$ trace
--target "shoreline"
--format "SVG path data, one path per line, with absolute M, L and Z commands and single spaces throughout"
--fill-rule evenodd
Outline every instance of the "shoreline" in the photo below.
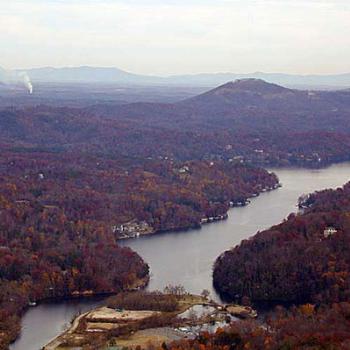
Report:
M 260 192 L 254 193 L 247 197 L 241 202 L 229 202 L 227 210 L 225 214 L 219 215 L 215 217 L 209 217 L 206 222 L 202 222 L 203 218 L 201 220 L 196 226 L 192 226 L 185 228 L 170 228 L 165 230 L 161 230 L 155 231 L 151 233 L 141 234 L 138 236 L 132 236 L 120 238 L 117 238 L 116 241 L 123 240 L 134 239 L 139 237 L 144 236 L 154 235 L 171 231 L 187 231 L 197 229 L 201 229 L 203 225 L 209 224 L 228 219 L 228 211 L 233 208 L 237 208 L 246 206 L 250 204 L 251 200 L 261 195 L 261 194 L 276 190 L 282 186 L 282 185 L 277 178 L 277 182 L 271 187 L 267 187 L 261 188 Z M 61 297 L 47 298 L 42 299 L 35 302 L 35 305 L 28 305 L 23 312 L 21 316 L 22 317 L 24 313 L 28 311 L 29 308 L 34 307 L 38 304 L 52 301 L 59 302 L 65 300 L 82 299 L 86 298 L 101 297 L 101 298 L 109 296 L 116 294 L 115 292 L 95 293 L 89 291 L 85 291 L 78 294 L 72 294 L 68 296 Z M 150 279 L 150 271 L 145 278 L 138 281 L 139 282 L 123 291 L 133 291 L 145 288 L 148 284 Z M 14 344 L 21 334 L 22 328 L 16 337 L 10 344 Z
M 22 311 L 21 319 L 25 313 L 32 308 L 34 308 L 39 305 L 46 303 L 55 302 L 59 303 L 63 301 L 74 300 L 80 300 L 92 298 L 98 298 L 105 299 L 106 297 L 118 294 L 121 291 L 117 292 L 90 293 L 82 292 L 78 295 L 71 294 L 67 296 L 61 297 L 43 298 L 35 302 L 35 305 L 29 305 Z M 136 280 L 133 285 L 130 286 L 121 292 L 130 292 L 146 288 L 150 280 L 150 274 L 149 271 L 146 277 Z M 13 344 L 20 338 L 22 330 L 22 324 L 21 328 L 15 339 L 9 344 Z
M 190 230 L 201 229 L 203 225 L 205 225 L 228 219 L 229 211 L 230 209 L 235 208 L 244 207 L 250 204 L 253 199 L 258 197 L 262 194 L 277 190 L 282 187 L 282 184 L 278 181 L 273 187 L 263 188 L 258 192 L 252 194 L 244 199 L 244 201 L 238 202 L 234 202 L 230 201 L 228 204 L 228 207 L 225 213 L 218 215 L 214 217 L 203 217 L 199 222 L 194 225 L 186 227 L 182 227 L 174 228 L 174 227 L 161 230 L 154 230 L 150 232 L 145 233 L 139 232 L 132 233 L 128 235 L 117 237 L 116 241 L 123 241 L 131 239 L 136 239 L 140 237 L 144 237 L 151 236 L 172 231 L 186 231 Z
M 225 214 L 212 218 L 208 218 L 206 222 L 201 221 L 205 218 L 202 218 L 200 223 L 196 227 L 178 228 L 179 229 L 170 228 L 166 230 L 160 230 L 145 234 L 141 234 L 138 236 L 133 236 L 117 238 L 117 242 L 123 240 L 135 239 L 135 238 L 169 232 L 170 231 L 186 231 L 190 230 L 201 229 L 203 225 L 208 225 L 220 221 L 227 220 L 229 210 L 233 208 L 237 208 L 246 206 L 250 204 L 252 199 L 256 198 L 262 194 L 265 193 L 276 190 L 283 185 L 278 181 L 273 187 L 269 188 L 263 188 L 260 192 L 252 194 L 250 197 L 245 198 L 245 202 L 240 202 L 234 203 L 230 202 L 228 209 Z M 68 296 L 61 297 L 47 298 L 37 301 L 36 300 L 36 305 L 29 305 L 27 307 L 23 312 L 22 316 L 26 312 L 32 307 L 36 306 L 39 304 L 47 302 L 58 302 L 66 300 L 80 300 L 85 298 L 89 298 L 100 297 L 102 298 L 110 296 L 117 293 L 112 292 L 98 293 L 86 293 L 86 291 L 76 295 L 72 294 Z M 150 280 L 150 273 L 148 273 L 147 277 L 138 281 L 141 283 L 136 283 L 136 285 L 130 286 L 126 291 L 133 291 L 146 288 Z M 15 343 L 20 336 L 20 332 L 18 335 L 11 344 Z
M 326 178 L 322 177 L 321 179 L 322 184 L 324 183 L 327 185 L 316 187 L 319 188 L 328 188 L 333 187 L 335 188 L 341 184 L 337 184 L 337 181 L 335 181 L 331 180 L 334 182 L 334 184 L 330 184 L 329 183 L 330 180 L 327 180 L 327 176 Z M 282 180 L 285 186 L 283 187 L 289 187 L 289 182 L 287 181 L 283 181 L 284 179 L 282 176 L 281 180 Z M 265 202 L 265 198 L 261 198 L 259 199 L 263 202 Z M 330 167 L 329 168 L 335 167 L 338 165 L 333 165 Z M 331 173 L 332 174 L 334 173 L 334 169 Z M 346 177 L 348 177 L 348 173 L 347 172 Z M 314 191 L 314 189 L 313 189 L 309 191 Z M 232 220 L 232 218 L 230 214 L 231 219 L 229 220 Z M 275 194 L 270 194 L 273 196 Z M 300 170 L 298 169 L 293 169 L 296 170 Z M 264 223 L 265 226 L 265 220 L 263 223 Z M 343 169 L 342 165 L 341 168 L 342 169 Z M 290 211 L 289 209 L 288 214 Z M 300 177 L 303 178 L 303 176 Z M 308 179 L 310 177 L 309 175 Z M 311 188 L 313 186 L 312 184 Z M 295 205 L 292 206 L 295 207 Z M 347 163 L 342 163 L 345 164 Z M 272 196 L 271 198 L 272 201 Z M 259 306 L 258 309 L 259 311 Z M 345 169 L 347 169 L 346 167 Z M 336 174 L 338 174 L 337 172 Z M 302 193 L 301 191 L 300 193 Z M 296 196 L 295 198 L 297 198 Z M 295 203 L 294 201 L 293 203 Z M 195 232 L 194 230 L 193 232 Z M 257 306 L 256 304 L 255 306 Z M 344 174 L 344 171 L 343 172 Z M 316 191 L 316 188 L 315 189 Z M 252 202 L 253 204 L 253 201 Z M 258 228 L 257 229 L 258 231 Z M 199 235 L 199 232 L 198 233 Z M 260 315 L 260 312 L 259 313 Z
M 237 208 L 246 206 L 250 204 L 252 199 L 256 198 L 262 194 L 265 193 L 276 190 L 283 185 L 278 181 L 271 187 L 262 188 L 258 193 L 254 193 L 247 197 L 246 197 L 244 202 L 236 202 L 238 203 L 229 202 L 227 210 L 225 214 L 220 215 L 216 217 L 209 217 L 206 222 L 202 222 L 203 218 L 201 220 L 196 226 L 192 226 L 184 228 L 171 228 L 164 230 L 159 230 L 151 232 L 152 233 L 141 234 L 137 236 L 132 236 L 117 238 L 116 241 L 123 241 L 136 238 L 164 233 L 171 231 L 186 231 L 198 229 L 202 229 L 202 225 L 205 225 L 228 219 L 228 211 L 233 208 Z M 87 298 L 101 297 L 101 298 L 109 296 L 116 294 L 115 292 L 95 293 L 89 291 L 85 291 L 78 294 L 72 294 L 67 296 L 61 297 L 46 298 L 36 301 L 35 300 L 35 305 L 28 305 L 23 311 L 21 315 L 21 319 L 30 308 L 35 307 L 39 304 L 47 302 L 58 302 L 66 300 L 82 299 Z M 133 291 L 145 288 L 148 284 L 150 280 L 150 272 L 148 272 L 148 276 L 143 279 L 139 280 L 140 283 L 136 283 L 136 285 L 130 286 L 126 291 Z M 20 331 L 16 337 L 10 344 L 14 344 L 21 334 L 22 326 Z

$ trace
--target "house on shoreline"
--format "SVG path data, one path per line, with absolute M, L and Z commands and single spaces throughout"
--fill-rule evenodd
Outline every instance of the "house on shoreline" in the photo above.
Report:
M 112 231 L 117 234 L 119 239 L 133 238 L 138 237 L 141 235 L 151 234 L 154 233 L 154 229 L 145 221 L 139 221 L 135 219 L 130 221 L 123 224 L 112 226 Z
M 326 228 L 325 228 L 323 233 L 325 238 L 326 238 L 330 237 L 336 233 L 337 233 L 337 229 L 336 229 L 333 227 L 328 227 Z

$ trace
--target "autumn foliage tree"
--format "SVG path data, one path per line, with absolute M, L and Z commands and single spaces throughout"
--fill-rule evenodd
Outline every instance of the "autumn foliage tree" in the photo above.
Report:
M 310 207 L 305 209 L 300 214 L 291 214 L 286 221 L 269 229 L 259 233 L 249 240 L 245 240 L 238 246 L 231 250 L 226 252 L 217 259 L 214 270 L 214 282 L 217 289 L 226 296 L 235 299 L 240 299 L 245 296 L 254 301 L 270 301 L 300 303 L 335 303 L 350 300 L 350 217 L 348 213 L 350 209 L 350 182 L 342 188 L 318 192 L 311 195 Z M 330 227 L 331 234 L 327 235 Z

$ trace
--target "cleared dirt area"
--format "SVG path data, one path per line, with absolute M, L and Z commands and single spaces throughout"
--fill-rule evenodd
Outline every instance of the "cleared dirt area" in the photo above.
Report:
M 112 323 L 98 322 L 87 322 L 86 329 L 86 331 L 91 332 L 106 331 L 118 328 L 119 326 L 119 324 Z
M 88 343 L 98 349 L 118 347 L 119 349 L 124 347 L 135 348 L 139 346 L 143 349 L 147 348 L 150 343 L 161 346 L 162 344 L 185 338 L 193 337 L 203 329 L 208 330 L 215 329 L 216 325 L 225 325 L 233 313 L 245 317 L 252 317 L 253 312 L 252 308 L 235 305 L 220 305 L 201 296 L 186 294 L 181 295 L 138 292 L 117 295 L 105 305 L 84 314 L 75 319 L 71 328 L 58 337 L 47 346 L 45 350 L 75 349 Z
M 138 321 L 154 316 L 162 314 L 157 311 L 146 311 L 140 310 L 142 311 L 120 310 L 120 311 L 106 307 L 101 307 L 91 312 L 86 315 L 86 320 L 89 322 L 98 322 L 113 323 L 117 323 L 133 321 Z

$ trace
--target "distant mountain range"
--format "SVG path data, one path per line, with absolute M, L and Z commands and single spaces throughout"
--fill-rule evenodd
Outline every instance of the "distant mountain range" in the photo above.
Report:
M 213 87 L 231 81 L 238 79 L 251 78 L 262 79 L 268 82 L 290 87 L 315 88 L 350 88 L 350 73 L 346 74 L 330 75 L 297 75 L 278 73 L 268 73 L 258 72 L 246 74 L 227 73 L 182 75 L 176 75 L 165 77 L 135 74 L 117 68 L 81 66 L 83 67 L 74 67 L 56 68 L 50 67 L 36 68 L 24 70 L 16 70 L 16 72 L 26 71 L 33 82 L 81 83 L 112 83 L 136 85 L 175 85 L 182 86 L 186 85 L 193 86 Z M 6 71 L 0 68 L 0 80 L 4 80 L 6 75 Z
M 295 88 L 299 87 L 306 88 L 318 87 L 327 88 L 343 88 L 350 87 L 350 73 L 334 75 L 296 75 L 280 73 L 273 73 L 255 72 L 246 74 L 226 73 L 206 74 L 184 75 L 172 76 L 168 78 L 171 82 L 179 84 L 182 82 L 189 84 L 201 86 L 215 86 L 239 79 L 246 79 L 251 78 L 263 80 L 267 82 Z

